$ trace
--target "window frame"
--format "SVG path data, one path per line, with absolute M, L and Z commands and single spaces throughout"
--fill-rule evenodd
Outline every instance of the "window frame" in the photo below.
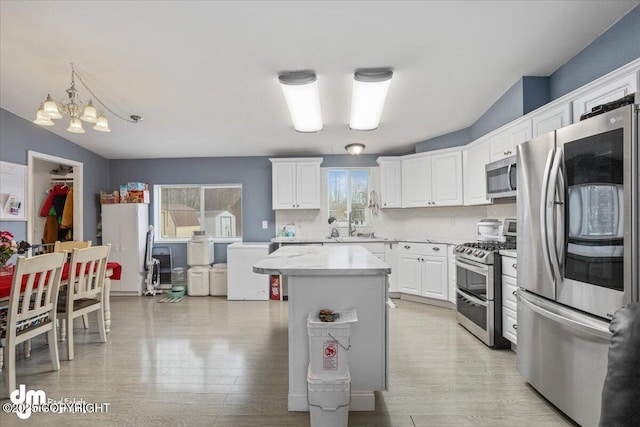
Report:
M 330 212 L 329 181 L 329 175 L 330 171 L 347 171 L 347 212 L 351 212 L 351 193 L 350 189 L 351 185 L 351 171 L 362 171 L 367 173 L 367 201 L 372 190 L 372 179 L 371 168 L 367 167 L 326 167 L 327 173 L 325 183 L 326 187 L 326 191 L 325 195 L 327 199 L 326 202 L 327 212 Z M 364 224 L 360 224 L 357 226 L 363 226 L 367 227 L 371 225 L 371 218 L 369 210 L 366 207 L 364 211 L 365 219 Z M 334 224 L 340 227 L 348 227 L 348 221 L 342 221 L 338 218 Z
M 207 189 L 225 188 L 239 188 L 241 191 L 240 209 L 242 213 L 241 224 L 241 235 L 236 237 L 218 237 L 210 236 L 215 243 L 227 243 L 242 242 L 244 231 L 244 214 L 243 210 L 244 206 L 243 200 L 244 196 L 242 190 L 242 184 L 236 183 L 230 184 L 153 184 L 154 200 L 153 216 L 154 222 L 154 242 L 163 243 L 185 243 L 192 239 L 189 237 L 167 238 L 160 235 L 161 229 L 161 210 L 162 202 L 161 195 L 162 189 L 173 188 L 199 188 L 200 192 L 200 200 L 203 201 L 204 193 Z M 201 220 L 204 218 L 205 204 L 201 202 L 199 217 Z

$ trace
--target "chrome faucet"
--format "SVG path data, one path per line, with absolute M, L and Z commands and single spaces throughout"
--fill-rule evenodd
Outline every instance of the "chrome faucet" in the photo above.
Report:
M 349 226 L 348 235 L 351 236 L 356 232 L 356 229 L 353 223 L 352 216 L 352 212 L 349 212 L 348 217 Z

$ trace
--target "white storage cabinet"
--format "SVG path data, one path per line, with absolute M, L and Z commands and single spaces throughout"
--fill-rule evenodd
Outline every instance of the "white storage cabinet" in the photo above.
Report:
M 109 260 L 118 263 L 122 266 L 121 280 L 112 280 L 111 292 L 118 292 L 141 295 L 145 274 L 144 263 L 146 240 L 146 234 L 149 224 L 149 209 L 148 204 L 102 204 L 102 244 L 111 244 Z
M 425 207 L 448 206 L 459 206 L 463 204 L 463 186 L 462 157 L 461 150 L 442 152 L 435 152 L 429 155 L 421 155 L 403 158 L 401 165 L 402 179 L 402 207 Z
M 514 344 L 517 344 L 517 300 L 516 296 L 517 288 L 517 258 L 503 255 L 501 258 L 502 262 L 502 314 L 503 336 Z
M 462 151 L 464 170 L 464 205 L 476 205 L 491 204 L 491 199 L 487 198 L 485 165 L 490 162 L 491 156 L 491 147 L 488 139 L 482 139 L 469 145 Z
M 443 244 L 435 244 L 404 242 L 399 242 L 399 251 L 400 291 L 405 293 L 442 300 L 448 300 L 447 245 Z
M 323 158 L 295 158 L 279 159 L 273 158 L 269 160 L 272 162 L 272 206 L 274 210 L 283 209 L 320 209 L 321 176 L 320 171 L 320 166 L 322 162 Z
M 402 178 L 401 159 L 400 157 L 392 158 L 384 158 L 382 157 L 377 159 L 380 171 L 380 208 L 402 208 Z
M 269 243 L 255 242 L 237 242 L 227 246 L 227 276 L 228 280 L 227 289 L 227 300 L 269 300 L 269 275 L 253 273 L 253 266 L 260 260 L 266 258 L 269 254 Z

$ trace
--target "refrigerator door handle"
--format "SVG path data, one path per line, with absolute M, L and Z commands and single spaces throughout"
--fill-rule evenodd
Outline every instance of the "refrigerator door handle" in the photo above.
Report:
M 540 233 L 542 244 L 543 257 L 546 271 L 551 282 L 555 283 L 555 279 L 554 270 L 552 269 L 551 258 L 549 247 L 548 216 L 550 210 L 548 206 L 549 202 L 553 207 L 553 203 L 549 201 L 549 184 L 554 154 L 554 150 L 550 149 L 548 154 L 545 166 L 542 187 L 540 203 Z
M 550 320 L 563 325 L 568 326 L 585 334 L 598 337 L 608 341 L 611 339 L 612 335 L 607 326 L 605 326 L 606 322 L 602 321 L 603 325 L 598 325 L 594 322 L 585 323 L 578 320 L 572 319 L 559 313 L 553 312 L 554 308 L 547 303 L 542 301 L 537 298 L 535 302 L 530 301 L 524 292 L 518 292 L 518 304 L 522 304 L 534 312 Z
M 546 227 L 546 235 L 547 249 L 553 272 L 558 283 L 561 279 L 560 257 L 558 253 L 558 239 L 564 240 L 564 235 L 558 235 L 558 223 L 564 221 L 564 215 L 559 220 L 557 213 L 559 206 L 561 210 L 564 206 L 564 181 L 563 176 L 560 170 L 563 158 L 563 154 L 562 149 L 557 149 L 554 158 L 550 173 L 550 179 L 548 184 L 552 189 L 552 194 L 548 195 L 545 221 Z M 548 222 L 549 216 L 552 216 L 552 222 Z M 562 178 L 562 183 L 559 182 Z

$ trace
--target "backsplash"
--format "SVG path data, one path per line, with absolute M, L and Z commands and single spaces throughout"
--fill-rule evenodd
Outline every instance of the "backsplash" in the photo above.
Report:
M 426 208 L 380 209 L 377 216 L 368 211 L 370 226 L 356 226 L 357 232 L 367 233 L 372 231 L 378 237 L 415 239 L 442 239 L 468 241 L 477 239 L 477 222 L 484 218 L 496 218 L 500 219 L 516 217 L 516 203 L 503 203 L 494 205 L 480 206 Z M 326 168 L 321 168 L 322 175 L 321 204 L 321 210 L 278 210 L 275 215 L 277 228 L 281 228 L 287 224 L 295 224 L 296 237 L 303 238 L 317 238 L 329 236 L 332 228 L 328 223 L 328 215 L 326 181 Z M 379 175 L 378 168 L 370 168 L 371 187 L 376 189 L 379 195 Z M 348 227 L 339 227 L 340 236 L 348 236 Z

